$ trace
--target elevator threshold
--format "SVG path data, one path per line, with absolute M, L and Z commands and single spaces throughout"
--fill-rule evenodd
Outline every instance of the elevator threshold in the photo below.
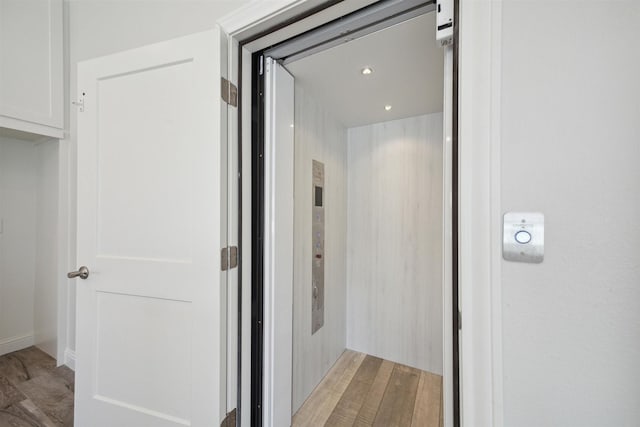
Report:
M 292 426 L 296 427 L 309 426 L 363 426 L 434 427 L 443 426 L 442 401 L 442 376 L 392 362 L 362 353 L 346 350 L 293 417 Z

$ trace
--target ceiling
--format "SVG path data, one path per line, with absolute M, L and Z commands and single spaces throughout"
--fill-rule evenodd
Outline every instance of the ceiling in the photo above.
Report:
M 435 40 L 435 13 L 431 12 L 361 38 L 299 60 L 285 66 L 295 76 L 296 82 L 313 95 L 323 105 L 331 110 L 334 116 L 347 127 L 353 127 L 442 111 L 443 89 L 443 63 L 444 53 Z M 361 70 L 365 67 L 371 67 L 374 71 L 369 75 L 362 75 Z M 392 105 L 391 110 L 385 111 L 385 105 Z

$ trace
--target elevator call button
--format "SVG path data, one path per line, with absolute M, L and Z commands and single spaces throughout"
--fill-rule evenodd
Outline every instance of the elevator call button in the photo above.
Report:
M 518 243 L 523 244 L 529 243 L 531 240 L 531 235 L 529 232 L 525 231 L 518 231 L 515 235 L 515 239 Z
M 508 261 L 531 263 L 541 263 L 544 258 L 544 214 L 535 212 L 509 212 L 504 214 L 503 223 L 503 258 Z

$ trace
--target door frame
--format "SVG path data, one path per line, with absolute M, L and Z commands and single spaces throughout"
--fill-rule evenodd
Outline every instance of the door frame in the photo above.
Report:
M 460 205 L 458 220 L 458 276 L 459 308 L 462 314 L 459 336 L 460 390 L 460 423 L 503 426 L 502 330 L 501 301 L 501 243 L 499 238 L 501 225 L 500 180 L 500 88 L 502 0 L 486 3 L 480 0 L 461 2 L 456 1 L 456 19 L 455 27 L 457 54 L 456 72 L 458 113 L 457 120 L 458 158 L 458 201 Z M 252 2 L 217 22 L 229 36 L 230 80 L 239 87 L 238 129 L 232 129 L 238 141 L 240 189 L 244 188 L 241 180 L 251 181 L 250 163 L 251 147 L 246 142 L 251 133 L 251 110 L 242 106 L 251 106 L 250 90 L 243 90 L 242 82 L 251 81 L 250 56 L 262 47 L 255 41 L 266 35 L 272 44 L 329 21 L 332 16 L 343 16 L 350 6 L 354 10 L 376 1 L 368 0 L 346 2 L 307 0 L 279 0 L 270 2 Z M 251 208 L 251 195 L 240 190 L 241 246 L 240 266 L 243 277 L 251 277 L 251 253 L 241 248 L 251 248 Z M 240 348 L 248 345 L 246 334 L 251 329 L 246 314 L 238 321 L 244 331 L 238 345 L 239 360 L 238 365 L 238 423 L 247 419 L 248 409 L 240 404 L 247 399 L 248 375 L 240 375 L 248 366 Z M 239 298 L 239 308 L 252 297 L 244 289 Z

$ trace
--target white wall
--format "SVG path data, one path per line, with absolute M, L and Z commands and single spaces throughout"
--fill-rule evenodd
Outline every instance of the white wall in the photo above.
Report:
M 120 0 L 65 0 L 68 37 L 69 75 L 69 96 L 71 100 L 77 99 L 77 79 L 76 68 L 79 61 L 97 57 L 213 28 L 217 20 L 245 4 L 246 0 L 184 0 L 180 1 L 166 0 L 142 1 Z M 76 212 L 76 137 L 75 133 L 78 110 L 74 107 L 69 110 L 69 137 L 60 143 L 67 157 L 60 163 L 68 166 L 68 170 L 63 172 L 69 192 L 69 240 L 67 249 L 69 270 L 76 268 L 75 234 Z M 69 281 L 67 346 L 72 352 L 75 348 L 75 289 L 76 281 Z M 144 109 L 144 100 L 129 100 L 125 102 L 139 102 Z
M 36 345 L 53 357 L 57 357 L 57 347 L 58 325 L 57 320 L 58 298 L 58 279 L 65 273 L 58 271 L 58 159 L 59 145 L 58 140 L 49 140 L 36 145 L 37 157 L 36 221 L 35 225 L 37 237 L 35 264 L 34 321 L 34 340 Z
M 348 158 L 348 257 L 347 348 L 359 351 L 435 373 L 442 374 L 442 146 L 442 113 L 438 113 L 349 129 Z
M 295 89 L 295 147 L 294 230 L 294 316 L 293 355 L 293 412 L 295 413 L 345 349 L 346 341 L 346 273 L 347 199 L 347 129 L 297 83 Z M 325 166 L 325 285 L 324 326 L 311 335 L 311 279 L 312 255 L 311 227 L 312 211 L 312 160 L 322 161 Z
M 2 232 L 0 236 L 0 354 L 17 350 L 33 344 L 34 322 L 34 300 L 36 243 L 37 179 L 38 158 L 36 145 L 32 142 L 4 138 L 0 138 L 0 219 L 2 223 Z
M 504 389 L 504 426 L 631 426 L 640 424 L 640 225 L 640 78 L 640 3 L 629 1 L 566 1 L 562 2 L 504 1 L 502 13 L 502 180 L 502 211 L 539 211 L 545 213 L 545 260 L 537 265 L 502 262 Z
M 57 220 L 58 195 L 57 190 L 58 143 L 54 139 L 37 142 L 0 137 L 0 218 L 2 222 L 2 231 L 0 235 L 0 355 L 35 344 L 56 358 L 57 320 Z

